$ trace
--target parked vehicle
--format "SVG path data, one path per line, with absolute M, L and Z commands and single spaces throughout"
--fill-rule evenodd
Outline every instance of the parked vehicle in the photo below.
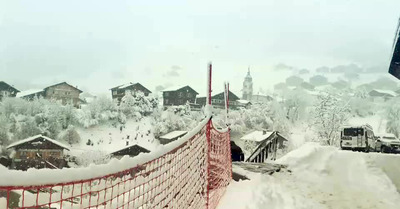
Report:
M 394 134 L 390 134 L 386 133 L 384 134 L 377 134 L 375 146 L 375 150 L 379 152 L 379 151 L 383 153 L 400 153 L 400 141 Z
M 375 147 L 375 138 L 373 130 L 371 126 L 367 124 L 359 126 L 352 126 L 344 127 L 341 132 L 341 138 L 340 145 L 343 150 L 365 151 L 366 152 L 373 151 Z

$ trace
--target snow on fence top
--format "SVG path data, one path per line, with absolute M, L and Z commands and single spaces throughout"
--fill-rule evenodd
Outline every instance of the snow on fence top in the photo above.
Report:
M 170 140 L 184 135 L 188 132 L 186 131 L 173 131 L 171 132 L 166 134 L 160 137 L 160 138 L 164 139 L 168 139 Z
M 265 132 L 265 133 L 262 131 L 256 131 L 252 132 L 242 137 L 241 140 L 252 141 L 260 142 L 270 137 L 273 133 L 274 132 Z
M 75 182 L 82 181 L 82 179 L 91 179 L 98 178 L 123 171 L 145 163 L 162 156 L 172 151 L 183 144 L 199 132 L 204 127 L 211 117 L 207 117 L 187 134 L 181 138 L 166 145 L 161 145 L 152 152 L 150 153 L 142 153 L 133 158 L 125 156 L 119 160 L 115 159 L 110 160 L 109 164 L 97 165 L 91 164 L 90 166 L 82 168 L 70 168 L 57 170 L 49 169 L 28 169 L 27 171 L 9 170 L 4 167 L 0 167 L 0 186 L 32 186 L 58 184 L 68 182 Z
M 9 145 L 7 148 L 8 149 L 12 148 L 25 143 L 35 140 L 39 138 L 43 138 L 45 140 L 50 141 L 50 142 L 55 144 L 65 149 L 69 150 L 69 147 L 65 145 L 64 144 L 52 139 L 45 136 L 38 134 L 40 135 L 33 136 L 16 142 Z

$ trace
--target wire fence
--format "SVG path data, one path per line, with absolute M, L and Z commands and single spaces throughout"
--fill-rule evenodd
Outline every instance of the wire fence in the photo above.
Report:
M 0 208 L 24 209 L 29 208 L 42 209 L 46 208 L 63 209 L 108 209 L 141 209 L 154 208 L 158 209 L 173 208 L 209 208 L 213 209 L 217 207 L 218 203 L 231 179 L 232 174 L 229 131 L 223 132 L 214 129 L 211 118 L 206 125 L 185 142 L 162 156 L 135 167 L 105 176 L 77 181 L 37 186 L 0 186 Z

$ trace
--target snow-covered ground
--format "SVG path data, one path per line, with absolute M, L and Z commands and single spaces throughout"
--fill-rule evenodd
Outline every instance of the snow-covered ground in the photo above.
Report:
M 160 145 L 158 140 L 154 138 L 154 136 L 152 132 L 151 119 L 146 117 L 139 121 L 128 120 L 121 131 L 120 126 L 114 127 L 108 124 L 94 126 L 89 128 L 81 128 L 77 130 L 81 138 L 80 143 L 72 146 L 69 154 L 79 157 L 83 155 L 89 159 L 87 160 L 98 158 L 126 147 L 127 147 L 127 141 L 129 145 L 137 144 L 151 151 Z M 90 140 L 92 144 L 87 145 L 88 140 Z
M 400 155 L 394 155 L 374 153 L 363 153 L 340 150 L 334 147 L 321 146 L 314 143 L 308 143 L 289 153 L 276 162 L 287 164 L 290 171 L 274 173 L 272 176 L 245 171 L 239 167 L 234 167 L 235 172 L 244 173 L 251 179 L 238 182 L 232 182 L 229 186 L 226 193 L 220 203 L 218 209 L 259 209 L 263 208 L 274 209 L 305 209 L 316 208 L 321 209 L 330 208 L 351 209 L 355 208 L 364 209 L 395 209 L 400 207 L 400 170 L 399 166 L 400 160 Z

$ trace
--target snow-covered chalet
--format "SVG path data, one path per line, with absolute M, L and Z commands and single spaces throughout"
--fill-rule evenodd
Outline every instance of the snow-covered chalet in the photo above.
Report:
M 45 136 L 38 135 L 31 137 L 21 140 L 9 145 L 6 149 L 13 150 L 11 157 L 12 157 L 11 169 L 22 170 L 26 170 L 30 168 L 36 168 L 38 169 L 43 168 L 60 169 L 67 166 L 67 163 L 64 157 L 64 150 L 69 150 L 68 146 L 64 145 L 64 144 L 52 139 Z

